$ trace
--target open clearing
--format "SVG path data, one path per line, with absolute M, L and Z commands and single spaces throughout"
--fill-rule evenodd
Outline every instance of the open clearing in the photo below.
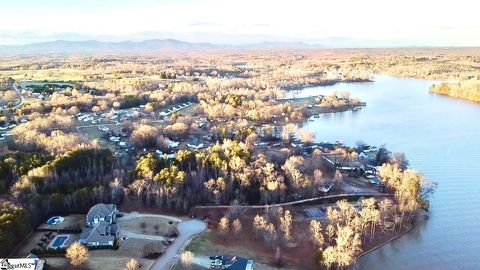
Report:
M 176 225 L 176 221 L 162 216 L 154 215 L 140 215 L 133 217 L 128 214 L 125 217 L 118 218 L 117 222 L 119 225 L 121 231 L 127 231 L 139 234 L 155 235 L 166 236 L 170 231 L 174 229 Z
M 230 240 L 226 240 L 218 239 L 214 232 L 208 232 L 195 238 L 194 238 L 186 248 L 186 250 L 193 252 L 196 256 L 205 257 L 220 255 L 238 256 L 254 260 L 254 269 L 259 270 L 268 270 L 279 269 L 271 265 L 266 260 L 267 256 L 260 250 L 263 248 L 251 248 L 256 244 L 248 245 L 243 245 L 239 243 L 244 242 L 237 239 L 231 240 L 233 237 L 228 237 Z M 308 269 L 306 268 L 292 268 L 289 266 L 284 266 L 280 269 L 293 270 Z M 262 240 L 258 238 L 258 241 L 252 241 L 257 243 L 257 245 L 263 246 Z M 179 265 L 178 265 L 173 269 L 186 269 Z M 195 269 L 207 269 L 197 265 Z

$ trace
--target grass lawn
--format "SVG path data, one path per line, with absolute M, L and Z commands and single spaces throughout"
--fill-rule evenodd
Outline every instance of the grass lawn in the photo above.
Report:
M 214 232 L 210 231 L 193 239 L 186 249 L 199 256 L 207 256 L 222 255 L 239 256 L 254 260 L 254 268 L 259 270 L 278 269 L 269 265 L 269 262 L 263 251 L 263 243 L 258 240 L 256 249 L 249 245 L 242 245 L 242 240 L 237 239 L 235 240 L 230 240 L 235 237 L 231 237 L 227 240 L 220 239 Z M 184 269 L 182 266 L 178 265 L 176 269 Z M 296 269 L 292 268 L 284 267 L 281 269 Z M 274 254 L 275 250 L 270 252 Z M 196 266 L 200 269 L 205 269 L 200 267 Z
M 16 252 L 16 256 L 23 257 L 29 254 L 30 254 L 30 252 L 37 244 L 45 233 L 46 232 L 34 232 L 27 238 L 26 238 L 22 244 L 22 245 Z
M 65 230 L 69 229 L 76 228 L 82 229 L 85 225 L 86 221 L 86 215 L 84 214 L 70 214 L 72 215 L 64 216 L 65 219 L 61 223 L 53 225 L 47 224 L 46 222 L 50 217 L 47 218 L 44 223 L 39 226 L 39 229 L 60 230 Z
M 122 230 L 128 230 L 128 231 L 141 234 L 158 235 L 164 236 L 168 234 L 169 230 L 175 227 L 176 223 L 168 219 L 161 217 L 157 217 L 151 216 L 153 217 L 139 217 L 130 219 L 126 219 L 118 218 L 117 222 Z M 142 224 L 144 224 L 144 228 L 142 228 Z M 170 221 L 173 224 L 169 224 Z
M 187 268 L 182 266 L 183 265 L 177 264 L 171 269 L 174 270 L 203 270 L 208 269 L 194 264 L 193 264 Z
M 30 251 L 35 248 L 37 248 L 37 244 L 40 242 L 42 237 L 44 236 L 49 232 L 33 232 L 25 241 L 22 245 L 16 252 L 16 256 L 23 257 L 24 257 L 31 253 Z M 70 237 L 65 244 L 67 246 L 79 240 L 80 236 L 80 234 L 79 233 L 75 234 L 71 234 L 67 233 L 65 234 L 70 236 Z M 50 240 L 46 243 L 48 244 L 52 242 L 55 238 L 56 233 L 54 233 L 50 238 Z M 64 233 L 60 233 L 58 234 L 62 234 Z
M 347 189 L 346 192 L 349 192 L 348 186 L 355 188 L 363 192 L 378 192 L 377 188 L 373 185 L 369 183 L 369 180 L 365 178 L 345 177 L 343 183 L 344 181 L 344 189 Z
M 142 267 L 139 269 L 149 269 L 150 267 L 156 260 L 152 260 L 143 258 L 143 250 L 144 246 L 150 243 L 159 243 L 157 241 L 129 238 L 131 239 L 124 240 L 120 242 L 120 248 L 117 250 L 106 249 L 98 250 L 90 250 L 88 263 L 84 266 L 89 269 L 96 270 L 115 270 L 124 269 L 127 262 L 132 258 L 136 258 L 140 263 Z M 50 269 L 69 269 L 69 263 L 65 258 L 61 257 L 47 258 L 47 263 Z
M 71 83 L 58 83 L 50 81 L 45 82 L 43 81 L 23 81 L 19 83 L 20 87 L 25 88 L 23 87 L 36 86 L 40 86 L 48 84 L 51 84 L 59 86 L 73 86 L 73 84 Z
M 67 81 L 74 80 L 72 81 L 84 80 L 83 75 L 87 72 L 73 69 L 43 69 L 41 70 L 24 70 L 2 71 L 1 75 L 5 77 L 11 77 L 17 80 L 23 79 L 26 74 L 34 80 L 38 80 L 61 81 Z
M 80 130 L 80 132 L 87 135 L 90 139 L 94 139 L 101 138 L 104 136 L 106 136 L 106 133 L 100 130 L 99 130 L 98 126 L 91 126 L 86 127 L 82 127 Z M 90 123 L 80 123 L 79 126 L 87 125 Z M 111 128 L 111 126 L 107 126 L 105 127 Z
M 259 248 L 263 247 L 263 243 L 259 239 L 257 248 L 253 248 L 241 244 L 242 240 L 236 240 L 232 241 L 228 240 L 224 242 L 224 244 L 219 245 L 217 241 L 223 242 L 223 240 L 219 239 L 215 232 L 210 231 L 193 239 L 185 249 L 188 250 L 197 256 L 205 256 L 207 257 L 215 255 L 222 255 L 239 256 L 254 260 L 254 269 L 259 270 L 267 270 L 280 269 L 276 267 L 271 265 L 270 266 L 263 252 L 259 252 Z M 194 269 L 196 270 L 207 269 L 197 265 L 193 265 L 187 270 Z M 172 269 L 177 270 L 186 270 L 188 269 L 178 264 Z M 281 269 L 299 270 L 303 268 L 292 268 L 288 266 L 284 266 Z M 270 252 L 275 253 L 275 250 Z

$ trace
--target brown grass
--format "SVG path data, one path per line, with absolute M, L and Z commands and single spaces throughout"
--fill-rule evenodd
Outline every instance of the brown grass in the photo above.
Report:
M 135 219 L 125 220 L 119 219 L 117 222 L 122 230 L 127 230 L 132 232 L 141 234 L 160 235 L 164 236 L 168 233 L 170 229 L 175 227 L 176 222 L 168 223 L 172 221 L 161 217 L 140 217 Z M 141 223 L 145 223 L 146 227 L 145 229 L 141 229 Z M 154 226 L 158 226 L 158 230 L 155 230 Z
M 194 239 L 186 249 L 192 251 L 195 255 L 205 256 L 222 255 L 239 256 L 254 260 L 254 265 L 255 269 L 277 269 L 276 258 L 276 248 L 270 246 L 264 242 L 262 238 L 257 238 L 253 231 L 252 221 L 255 213 L 249 212 L 242 215 L 242 233 L 238 236 L 233 235 L 233 233 L 229 233 L 225 236 L 220 235 L 214 230 L 214 226 L 206 233 Z M 280 243 L 276 246 L 280 246 L 281 259 L 282 265 L 281 269 L 300 269 L 304 270 L 311 269 L 317 269 L 318 267 L 315 261 L 315 252 L 312 245 L 308 242 L 308 223 L 304 222 L 295 222 L 295 241 L 296 247 L 290 248 Z
M 48 219 L 42 224 L 37 228 L 41 229 L 58 230 L 62 230 L 74 228 L 80 228 L 80 229 L 84 227 L 86 222 L 86 215 L 84 214 L 70 214 L 72 215 L 64 216 L 64 221 L 58 224 L 54 225 L 47 224 L 46 222 Z
M 99 250 L 90 250 L 89 253 L 90 256 L 88 262 L 85 266 L 85 268 L 96 270 L 116 270 L 123 269 L 130 258 L 136 258 L 142 266 L 141 269 L 148 269 L 156 261 L 143 258 L 143 249 L 146 244 L 159 241 L 156 241 L 130 238 L 121 242 L 118 250 L 105 249 Z M 70 265 L 66 259 L 62 257 L 57 258 L 47 258 L 47 263 L 50 269 L 69 269 Z

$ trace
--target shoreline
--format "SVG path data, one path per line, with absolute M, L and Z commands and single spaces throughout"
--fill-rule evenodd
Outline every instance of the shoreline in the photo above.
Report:
M 287 92 L 292 91 L 296 91 L 306 89 L 304 88 L 323 86 L 330 86 L 341 83 L 361 83 L 376 82 L 372 79 L 364 79 L 358 78 L 356 79 L 336 80 L 326 80 L 321 82 L 308 84 L 302 84 L 295 86 L 281 88 L 282 90 Z
M 462 101 L 471 102 L 469 103 L 478 104 L 476 105 L 480 104 L 480 100 L 475 100 L 468 98 L 454 95 L 448 94 L 450 93 L 445 93 L 429 90 L 429 93 L 432 94 L 445 97 L 456 99 Z
M 397 235 L 392 237 L 385 241 L 381 243 L 376 245 L 368 250 L 364 251 L 356 257 L 352 266 L 346 269 L 353 270 L 357 270 L 357 264 L 360 259 L 376 250 L 381 248 L 386 245 L 410 233 L 415 228 L 416 218 L 418 217 L 415 217 L 409 228 L 405 231 Z

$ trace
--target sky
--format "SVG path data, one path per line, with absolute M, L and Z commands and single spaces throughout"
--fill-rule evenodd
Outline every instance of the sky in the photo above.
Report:
M 6 45 L 59 40 L 84 40 L 93 39 L 104 41 L 141 40 L 171 38 L 194 42 L 206 42 L 226 44 L 242 44 L 266 41 L 285 42 L 302 42 L 312 44 L 328 43 L 327 46 L 342 46 L 389 47 L 412 46 L 480 46 L 480 20 L 478 14 L 480 4 L 473 0 L 397 0 L 393 1 L 389 0 L 297 0 L 291 1 L 275 0 L 156 0 L 0 0 L 1 13 L 0 20 L 0 44 Z

